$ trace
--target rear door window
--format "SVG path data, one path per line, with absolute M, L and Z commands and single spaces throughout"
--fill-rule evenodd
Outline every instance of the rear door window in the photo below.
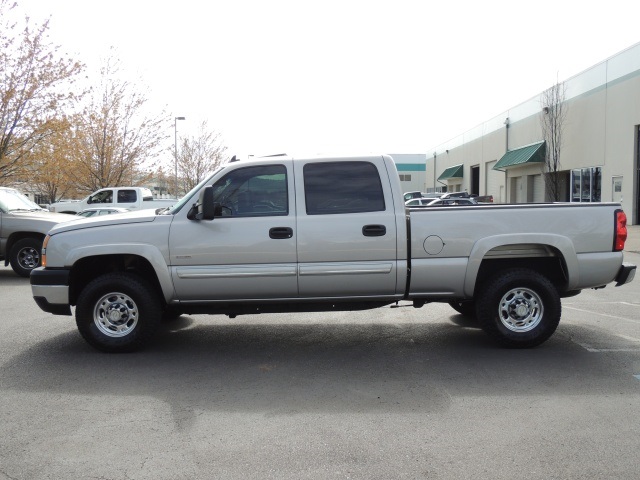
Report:
M 307 215 L 343 214 L 382 211 L 386 209 L 381 181 L 376 166 L 370 162 L 354 161 L 352 162 L 335 162 L 311 163 L 303 166 L 306 210 Z

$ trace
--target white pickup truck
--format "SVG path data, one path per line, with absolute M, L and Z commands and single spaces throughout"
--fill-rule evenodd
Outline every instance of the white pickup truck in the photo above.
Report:
M 98 349 L 109 352 L 134 351 L 148 343 L 164 316 L 205 313 L 230 315 L 307 311 L 364 310 L 410 300 L 416 308 L 430 302 L 447 302 L 463 314 L 475 317 L 482 328 L 501 344 L 512 347 L 533 347 L 551 337 L 561 317 L 561 298 L 578 294 L 583 289 L 625 284 L 633 279 L 636 266 L 622 262 L 626 232 L 626 217 L 617 203 L 482 205 L 407 210 L 394 162 L 387 156 L 335 158 L 267 158 L 226 164 L 166 211 L 143 211 L 58 225 L 46 236 L 43 266 L 31 272 L 32 295 L 42 311 L 69 316 L 74 305 L 77 326 L 85 340 Z
M 178 201 L 174 199 L 154 199 L 150 189 L 142 187 L 111 187 L 97 190 L 87 197 L 80 201 L 71 201 L 57 202 L 49 205 L 49 210 L 54 212 L 75 214 L 89 207 L 116 207 L 125 208 L 129 210 L 152 209 L 169 207 Z

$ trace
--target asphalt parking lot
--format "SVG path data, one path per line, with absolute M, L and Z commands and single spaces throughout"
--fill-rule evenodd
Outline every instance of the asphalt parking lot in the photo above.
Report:
M 640 278 L 626 286 L 586 292 L 563 301 L 563 319 L 556 334 L 542 346 L 528 350 L 497 349 L 476 326 L 445 305 L 427 305 L 421 309 L 404 306 L 364 312 L 226 317 L 193 315 L 165 324 L 152 346 L 143 352 L 125 355 L 100 354 L 86 345 L 77 332 L 73 318 L 44 314 L 32 301 L 28 280 L 15 276 L 10 268 L 0 267 L 0 479 L 294 479 L 394 479 L 399 478 L 574 479 L 637 478 L 640 467 Z M 625 260 L 640 264 L 640 228 L 631 226 Z

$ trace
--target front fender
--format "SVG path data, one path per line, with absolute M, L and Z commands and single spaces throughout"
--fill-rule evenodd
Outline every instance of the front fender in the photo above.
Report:
M 573 242 L 566 236 L 551 234 L 535 234 L 505 234 L 482 238 L 475 243 L 470 253 L 465 277 L 464 294 L 469 298 L 473 296 L 478 274 L 480 267 L 488 252 L 495 248 L 510 245 L 516 246 L 525 244 L 532 245 L 548 246 L 558 250 L 567 267 L 568 290 L 575 288 L 579 283 L 579 274 L 578 259 Z M 526 258 L 526 256 L 518 256 L 514 255 L 514 258 Z
M 134 244 L 122 243 L 116 244 L 110 243 L 99 245 L 91 245 L 82 247 L 78 247 L 69 251 L 65 258 L 65 265 L 72 265 L 81 260 L 89 257 L 111 255 L 135 255 L 146 259 L 151 265 L 156 274 L 164 296 L 165 300 L 169 301 L 174 295 L 173 283 L 171 279 L 170 272 L 165 258 L 160 250 L 154 245 L 133 243 Z

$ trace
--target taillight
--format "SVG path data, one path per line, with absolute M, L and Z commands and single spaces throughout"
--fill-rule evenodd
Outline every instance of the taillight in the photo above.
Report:
M 46 248 L 50 238 L 50 236 L 46 234 L 43 244 L 41 252 L 41 265 L 46 268 Z
M 615 232 L 614 243 L 613 247 L 614 251 L 622 251 L 624 247 L 627 237 L 627 218 L 625 213 L 621 210 L 615 210 Z

